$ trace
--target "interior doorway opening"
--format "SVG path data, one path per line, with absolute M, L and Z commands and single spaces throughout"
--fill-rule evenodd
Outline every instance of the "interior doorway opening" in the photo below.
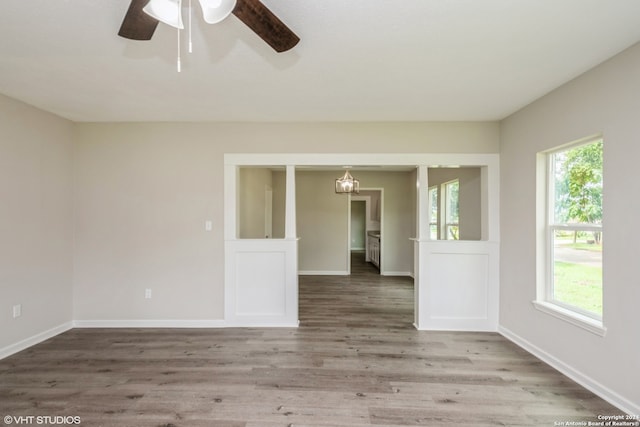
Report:
M 371 264 L 376 270 L 378 274 L 382 274 L 382 243 L 381 239 L 382 229 L 382 212 L 383 188 L 369 188 L 367 189 L 362 189 L 358 195 L 351 195 L 350 201 L 349 220 L 349 246 L 348 250 L 349 260 L 349 274 L 352 274 L 354 257 L 361 253 L 365 262 Z
M 335 194 L 334 185 L 341 164 L 363 165 L 354 167 L 354 177 L 364 184 L 384 188 L 386 200 L 385 218 L 380 221 L 381 274 L 372 283 L 384 282 L 387 278 L 403 277 L 411 282 L 414 290 L 414 325 L 419 329 L 495 330 L 497 324 L 499 237 L 499 156 L 494 154 L 412 154 L 287 154 L 225 154 L 225 224 L 225 324 L 236 326 L 295 326 L 298 322 L 298 276 L 343 276 L 348 274 L 349 220 L 345 215 L 350 205 L 350 195 Z M 473 240 L 463 234 L 462 178 L 458 180 L 459 200 L 458 218 L 445 218 L 451 234 L 459 237 L 454 240 L 435 240 L 430 236 L 432 219 L 429 192 L 431 168 L 462 169 L 470 166 L 479 168 L 480 198 L 480 239 Z M 260 168 L 270 164 L 280 166 L 284 171 L 273 171 L 271 178 L 272 197 L 265 196 L 264 179 L 251 200 L 261 200 L 264 204 L 260 210 L 247 209 L 239 199 L 243 190 L 242 167 Z M 264 215 L 260 221 L 261 237 L 241 233 L 245 226 L 255 222 L 243 217 L 247 210 L 266 213 L 270 199 L 272 214 L 272 238 L 267 238 Z M 284 188 L 284 215 L 277 215 L 279 187 Z M 278 217 L 284 218 L 284 236 L 276 239 L 277 221 Z M 355 279 L 338 280 L 334 277 L 328 281 L 350 285 Z M 461 300 L 459 295 L 472 295 Z

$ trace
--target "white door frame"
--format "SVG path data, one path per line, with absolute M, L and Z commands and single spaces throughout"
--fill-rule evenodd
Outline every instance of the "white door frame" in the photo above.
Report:
M 414 240 L 415 326 L 419 329 L 496 331 L 498 324 L 499 271 L 499 154 L 449 154 L 407 153 L 281 154 L 270 153 L 266 154 L 225 154 L 225 322 L 230 326 L 297 326 L 298 307 L 297 294 L 297 237 L 295 219 L 295 166 L 331 166 L 340 167 L 344 165 L 410 166 L 417 167 L 416 235 Z M 435 167 L 451 167 L 474 166 L 481 167 L 482 196 L 482 241 L 435 241 L 430 239 L 429 226 L 428 166 Z M 239 166 L 265 166 L 285 165 L 287 169 L 285 239 L 237 239 L 237 170 Z M 266 279 L 256 285 L 255 281 L 258 277 Z M 236 274 L 248 270 L 253 274 Z

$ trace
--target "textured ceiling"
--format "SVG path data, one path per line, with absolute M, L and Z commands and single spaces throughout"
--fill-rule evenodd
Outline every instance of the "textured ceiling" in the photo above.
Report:
M 181 73 L 176 72 L 177 31 L 161 23 L 151 41 L 135 42 L 116 36 L 130 0 L 1 0 L 0 5 L 0 92 L 75 121 L 408 121 L 499 120 L 640 40 L 640 0 L 263 0 L 302 40 L 290 52 L 276 53 L 233 15 L 218 25 L 205 25 L 198 10 L 194 8 L 193 53 L 188 54 L 183 43 Z

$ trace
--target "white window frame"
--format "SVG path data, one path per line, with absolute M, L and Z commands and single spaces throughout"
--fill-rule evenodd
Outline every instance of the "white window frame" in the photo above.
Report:
M 536 309 L 568 322 L 601 336 L 606 334 L 602 316 L 575 306 L 554 299 L 554 235 L 557 230 L 580 231 L 603 231 L 602 225 L 590 224 L 553 224 L 554 204 L 553 197 L 555 193 L 553 176 L 554 172 L 551 160 L 553 155 L 577 147 L 597 142 L 603 139 L 601 134 L 573 142 L 544 152 L 538 153 L 537 158 L 537 192 L 536 196 L 537 216 L 537 264 L 537 287 L 536 298 L 533 302 Z

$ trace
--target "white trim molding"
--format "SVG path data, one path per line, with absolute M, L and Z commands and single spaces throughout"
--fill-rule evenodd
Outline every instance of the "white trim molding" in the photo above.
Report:
M 305 270 L 297 272 L 299 275 L 310 276 L 348 276 L 350 273 L 347 271 L 331 271 L 321 270 L 323 271 L 317 270 Z
M 593 393 L 630 415 L 636 415 L 640 414 L 640 405 L 634 403 L 588 376 L 572 367 L 561 360 L 550 354 L 503 326 L 499 326 L 498 332 L 507 339 L 538 358 Z
M 228 326 L 237 327 L 273 326 L 294 327 L 298 326 L 298 268 L 297 261 L 298 239 L 237 239 L 225 241 L 225 320 Z
M 387 276 L 406 277 L 413 277 L 413 273 L 406 271 L 385 271 L 380 273 L 383 276 Z
M 572 324 L 588 331 L 602 337 L 606 336 L 607 329 L 601 320 L 597 320 L 568 309 L 561 307 L 561 306 L 544 301 L 539 301 L 535 300 L 531 302 L 537 310 L 543 312 Z
M 417 305 L 416 322 L 419 330 L 492 331 L 496 331 L 498 326 L 499 308 L 499 242 L 481 241 L 415 240 L 415 245 L 420 264 L 416 281 L 416 301 Z
M 337 154 L 307 153 L 226 153 L 224 157 L 225 173 L 225 319 L 228 325 L 244 325 L 243 321 L 258 321 L 261 315 L 264 322 L 261 326 L 281 323 L 291 325 L 297 324 L 297 274 L 321 274 L 315 271 L 297 272 L 297 245 L 284 248 L 275 240 L 247 242 L 237 238 L 237 171 L 240 166 L 286 166 L 285 240 L 296 240 L 295 171 L 298 166 L 323 166 L 366 165 L 414 167 L 418 169 L 416 220 L 417 237 L 414 247 L 414 271 L 406 274 L 414 278 L 415 306 L 415 323 L 419 329 L 485 331 L 495 331 L 498 325 L 499 271 L 500 186 L 499 153 L 341 153 Z M 480 167 L 481 173 L 481 204 L 482 226 L 481 241 L 473 242 L 454 241 L 445 246 L 440 242 L 430 241 L 428 233 L 428 167 L 464 167 Z M 467 292 L 474 296 L 474 300 L 456 298 L 453 288 L 460 292 Z M 406 272 L 386 272 L 383 261 L 381 268 L 382 275 L 405 275 Z M 458 262 L 462 262 L 474 272 L 457 267 Z M 244 273 L 255 270 L 259 272 Z
M 73 322 L 66 322 L 62 324 L 50 329 L 37 334 L 13 344 L 8 345 L 0 350 L 0 360 L 24 350 L 56 336 L 73 328 Z

